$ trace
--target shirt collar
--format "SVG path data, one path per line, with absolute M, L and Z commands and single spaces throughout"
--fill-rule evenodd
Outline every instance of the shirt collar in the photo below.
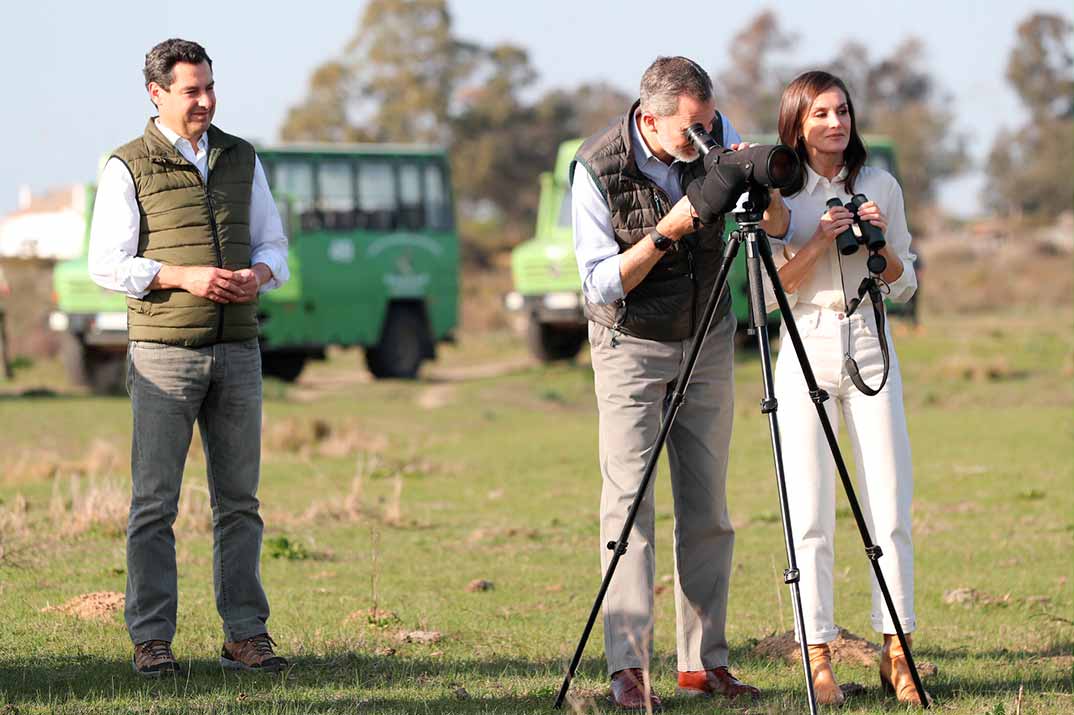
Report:
M 193 149 L 193 147 L 188 140 L 182 137 L 161 122 L 158 116 L 154 120 L 155 125 L 173 146 L 178 146 L 180 142 L 184 142 Z M 199 139 L 196 153 L 199 154 L 207 150 L 208 146 L 208 133 L 206 130 Z
M 845 165 L 831 182 L 817 173 L 808 163 L 805 163 L 805 168 L 806 174 L 804 187 L 807 193 L 812 194 L 816 188 L 822 181 L 829 186 L 837 184 L 842 184 L 845 180 L 848 173 Z
M 638 124 L 638 118 L 641 114 L 640 109 L 635 112 L 635 114 L 631 121 L 631 137 L 635 152 L 635 157 L 644 157 L 644 159 L 638 162 L 639 168 L 651 162 L 655 162 L 661 166 L 665 170 L 669 170 L 682 163 L 678 159 L 674 159 L 671 165 L 666 164 L 655 156 L 641 134 Z

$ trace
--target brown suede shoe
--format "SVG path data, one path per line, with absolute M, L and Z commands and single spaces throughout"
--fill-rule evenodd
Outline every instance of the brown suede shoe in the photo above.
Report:
M 275 641 L 266 633 L 236 642 L 226 642 L 223 646 L 220 663 L 224 668 L 238 670 L 262 672 L 278 672 L 287 667 L 288 663 L 286 659 L 275 655 L 273 648 Z
M 845 695 L 835 679 L 831 666 L 831 651 L 827 643 L 813 644 L 807 646 L 816 702 L 819 704 L 837 706 L 842 705 L 845 701 Z
M 650 687 L 646 693 L 645 682 L 643 672 L 640 668 L 631 668 L 615 672 L 611 678 L 611 691 L 610 700 L 619 710 L 639 712 L 660 712 L 663 708 L 661 700 Z
M 169 641 L 159 640 L 151 640 L 134 645 L 134 652 L 132 660 L 132 667 L 137 674 L 147 678 L 157 678 L 164 674 L 181 674 L 181 669 L 172 652 Z
M 713 669 L 698 671 L 679 671 L 678 676 L 678 693 L 687 696 L 702 696 L 711 697 L 717 694 L 731 700 L 735 699 L 740 696 L 745 696 L 751 699 L 757 699 L 761 694 L 758 688 L 741 682 L 730 673 L 727 667 L 720 667 Z
M 882 688 L 885 693 L 893 693 L 900 703 L 922 706 L 921 700 L 914 684 L 912 675 L 901 644 L 895 634 L 884 634 L 884 640 L 880 662 L 880 679 Z M 912 645 L 911 636 L 906 634 L 907 645 Z M 926 692 L 926 698 L 931 706 L 932 697 Z

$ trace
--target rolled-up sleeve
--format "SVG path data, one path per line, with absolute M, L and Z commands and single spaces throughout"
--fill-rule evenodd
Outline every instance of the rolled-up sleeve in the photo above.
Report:
M 590 303 L 605 304 L 612 303 L 624 297 L 620 269 L 620 251 L 612 230 L 610 210 L 600 190 L 584 166 L 578 165 L 572 181 L 572 223 L 575 254 L 585 297 Z
M 149 291 L 148 287 L 161 268 L 160 262 L 138 256 L 140 217 L 134 182 L 129 170 L 122 160 L 111 157 L 102 171 L 95 196 L 87 260 L 90 276 L 95 283 L 106 289 L 125 293 L 136 298 L 143 298 Z
M 911 251 L 911 237 L 907 226 L 902 189 L 892 177 L 889 191 L 888 228 L 886 238 L 891 248 L 891 252 L 900 260 L 903 266 L 902 275 L 889 285 L 890 291 L 888 298 L 895 303 L 904 303 L 910 300 L 918 286 L 914 264 L 916 257 Z
M 270 190 L 264 170 L 258 157 L 255 161 L 254 179 L 251 195 L 251 216 L 250 220 L 251 242 L 251 264 L 264 263 L 272 272 L 272 278 L 261 286 L 260 293 L 279 287 L 289 279 L 289 268 L 287 262 L 288 239 L 284 232 L 278 209 Z

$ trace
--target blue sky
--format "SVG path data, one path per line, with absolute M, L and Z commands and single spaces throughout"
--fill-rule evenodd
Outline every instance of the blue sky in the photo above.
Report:
M 364 1 L 182 3 L 165 0 L 78 3 L 38 0 L 5 4 L 0 58 L 7 69 L 8 110 L 0 114 L 0 129 L 8 141 L 0 161 L 0 215 L 14 209 L 19 185 L 29 185 L 33 191 L 94 178 L 99 155 L 139 134 L 152 110 L 142 85 L 141 66 L 147 49 L 165 37 L 180 36 L 203 43 L 214 60 L 219 102 L 216 123 L 227 131 L 268 143 L 276 139 L 287 108 L 304 97 L 308 75 L 321 62 L 338 54 L 355 30 Z M 762 8 L 778 11 L 783 28 L 799 33 L 798 47 L 787 61 L 793 65 L 826 61 L 851 36 L 869 44 L 874 58 L 886 55 L 911 33 L 924 40 L 928 64 L 942 88 L 952 95 L 957 127 L 967 134 L 973 159 L 982 162 L 999 127 L 1014 127 L 1025 121 L 1017 97 L 1003 78 L 1017 23 L 1037 9 L 1072 15 L 1070 0 L 896 0 L 847 3 L 813 2 L 728 3 L 548 0 L 532 3 L 454 0 L 451 4 L 457 35 L 486 44 L 507 41 L 527 47 L 543 88 L 603 79 L 634 92 L 641 72 L 658 54 L 686 54 L 717 75 L 728 66 L 728 41 Z M 979 170 L 941 186 L 940 201 L 949 211 L 965 215 L 978 210 Z M 610 37 L 607 47 L 593 41 L 598 26 Z

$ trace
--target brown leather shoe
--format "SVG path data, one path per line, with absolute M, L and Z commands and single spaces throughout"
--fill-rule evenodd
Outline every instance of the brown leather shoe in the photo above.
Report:
M 132 660 L 132 667 L 137 674 L 147 678 L 156 678 L 166 674 L 181 675 L 181 669 L 172 652 L 169 641 L 159 640 L 151 640 L 134 645 L 134 652 Z
M 845 701 L 845 695 L 835 679 L 831 666 L 831 652 L 827 643 L 813 644 L 807 646 L 810 668 L 813 682 L 815 697 L 818 704 L 837 706 L 842 705 Z
M 880 679 L 882 688 L 885 693 L 893 693 L 900 703 L 922 706 L 921 700 L 914 684 L 912 675 L 901 644 L 895 634 L 884 634 L 884 641 L 881 654 L 880 665 Z M 933 702 L 931 697 L 926 691 L 925 695 L 929 705 Z M 911 636 L 906 634 L 907 645 L 912 645 Z
M 277 672 L 287 667 L 288 663 L 286 659 L 276 655 L 273 650 L 275 642 L 266 632 L 237 642 L 228 642 L 224 643 L 220 660 L 221 666 L 229 669 L 262 672 Z
M 646 688 L 642 668 L 630 668 L 615 672 L 611 678 L 611 693 L 610 698 L 613 704 L 619 709 L 627 711 L 646 712 L 660 712 L 663 708 L 661 700 L 651 688 Z
M 745 696 L 752 700 L 758 698 L 761 694 L 758 688 L 741 682 L 730 673 L 727 667 L 718 668 L 699 671 L 679 671 L 678 676 L 678 690 L 679 694 L 690 696 L 702 696 L 711 697 L 717 694 L 732 700 L 740 696 Z

